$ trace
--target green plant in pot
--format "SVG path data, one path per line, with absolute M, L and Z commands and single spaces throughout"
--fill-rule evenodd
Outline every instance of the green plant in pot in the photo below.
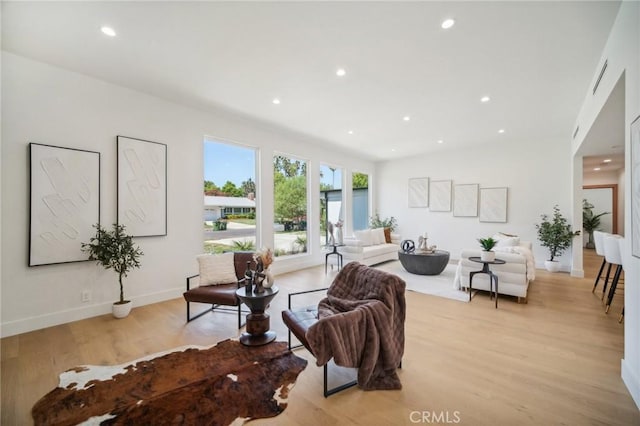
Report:
M 397 220 L 392 216 L 388 218 L 380 218 L 379 213 L 376 212 L 374 216 L 370 217 L 370 221 L 369 225 L 371 229 L 380 228 L 389 228 L 391 232 L 394 232 L 397 226 Z
M 583 228 L 588 235 L 588 241 L 585 248 L 594 249 L 595 245 L 593 236 L 593 232 L 600 229 L 601 221 L 601 217 L 607 214 L 611 214 L 609 212 L 605 212 L 597 214 L 597 215 L 593 213 L 594 205 L 590 203 L 585 199 L 583 199 Z
M 541 223 L 535 225 L 538 233 L 538 238 L 542 246 L 548 248 L 549 252 L 549 259 L 545 261 L 545 268 L 551 272 L 556 272 L 560 270 L 560 263 L 555 258 L 561 256 L 564 251 L 572 245 L 573 238 L 580 235 L 580 231 L 573 231 L 566 218 L 563 217 L 557 205 L 554 208 L 554 212 L 551 218 L 546 214 L 541 215 Z
M 113 313 L 116 318 L 123 318 L 127 316 L 131 309 L 131 302 L 124 299 L 123 280 L 133 268 L 140 268 L 140 257 L 144 254 L 138 247 L 134 245 L 132 236 L 126 234 L 124 225 L 113 224 L 113 230 L 107 230 L 96 223 L 96 234 L 90 238 L 90 243 L 81 243 L 82 251 L 89 254 L 89 260 L 95 261 L 106 269 L 112 269 L 119 275 L 120 297 L 119 301 L 114 303 L 113 308 Z
M 495 253 L 491 250 L 497 245 L 497 241 L 491 237 L 486 238 L 482 238 L 478 239 L 478 240 L 483 250 L 481 253 L 481 260 L 486 261 L 495 261 Z

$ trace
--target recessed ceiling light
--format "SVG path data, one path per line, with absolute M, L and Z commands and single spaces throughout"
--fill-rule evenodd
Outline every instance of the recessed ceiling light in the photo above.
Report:
M 346 75 L 346 70 L 342 68 L 339 68 L 338 70 L 337 68 L 336 75 L 341 77 Z
M 396 151 L 395 148 L 392 148 L 391 151 L 394 152 Z
M 488 96 L 484 96 L 479 100 L 484 103 L 485 103 L 490 101 L 490 97 Z
M 437 142 L 438 144 L 442 144 L 443 142 L 443 140 L 438 140 Z
M 503 134 L 501 133 L 505 133 L 505 130 L 504 129 L 500 129 L 499 128 L 498 133 Z
M 354 132 L 353 130 L 349 130 L 347 133 L 351 135 L 355 133 Z
M 116 35 L 116 33 L 114 29 L 110 27 L 106 26 L 102 26 L 104 27 L 101 27 L 101 31 L 106 35 L 111 37 L 115 37 Z
M 602 169 L 599 167 L 597 167 L 592 170 L 596 171 L 600 171 Z
M 605 159 L 604 158 L 603 163 L 609 163 L 613 160 L 611 159 Z
M 281 103 L 280 99 L 278 98 L 274 98 L 272 101 L 272 103 L 277 105 Z
M 452 27 L 455 23 L 455 20 L 451 19 L 446 19 L 441 23 L 441 27 L 444 29 L 448 29 Z
M 405 121 L 410 121 L 410 116 L 404 116 L 403 119 Z

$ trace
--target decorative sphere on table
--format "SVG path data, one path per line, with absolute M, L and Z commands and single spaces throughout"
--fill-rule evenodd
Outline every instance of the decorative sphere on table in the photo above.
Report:
M 415 244 L 413 240 L 403 240 L 401 244 L 401 249 L 402 247 L 403 252 L 408 253 L 413 253 L 415 250 Z

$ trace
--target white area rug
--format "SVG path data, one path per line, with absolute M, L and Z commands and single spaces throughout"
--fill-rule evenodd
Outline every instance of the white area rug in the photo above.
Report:
M 395 274 L 405 280 L 408 290 L 464 302 L 469 302 L 469 294 L 454 288 L 454 278 L 457 265 L 452 264 L 448 264 L 444 271 L 439 275 L 432 276 L 411 274 L 405 270 L 399 261 L 391 261 L 376 266 L 376 268 Z

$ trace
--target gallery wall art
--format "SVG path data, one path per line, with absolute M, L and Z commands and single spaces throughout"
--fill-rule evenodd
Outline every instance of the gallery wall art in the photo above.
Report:
M 479 184 L 458 184 L 454 186 L 453 215 L 457 217 L 478 217 L 478 196 Z
M 452 180 L 433 181 L 432 179 L 429 186 L 429 210 L 433 212 L 451 212 L 452 190 Z
M 29 143 L 30 169 L 30 215 L 29 266 L 74 262 L 88 260 L 88 256 L 81 251 L 81 243 L 88 242 L 94 234 L 93 225 L 100 223 L 100 153 L 96 152 L 34 143 Z
M 480 222 L 507 222 L 507 187 L 499 187 L 497 188 L 480 188 L 480 214 L 479 218 Z
M 429 178 L 410 178 L 408 182 L 408 206 L 417 208 L 424 207 L 428 207 L 429 197 Z
M 165 144 L 122 136 L 117 136 L 117 185 L 118 189 L 117 206 L 117 212 L 118 224 L 125 225 L 127 233 L 135 237 L 152 236 L 162 236 L 167 234 L 167 148 Z

